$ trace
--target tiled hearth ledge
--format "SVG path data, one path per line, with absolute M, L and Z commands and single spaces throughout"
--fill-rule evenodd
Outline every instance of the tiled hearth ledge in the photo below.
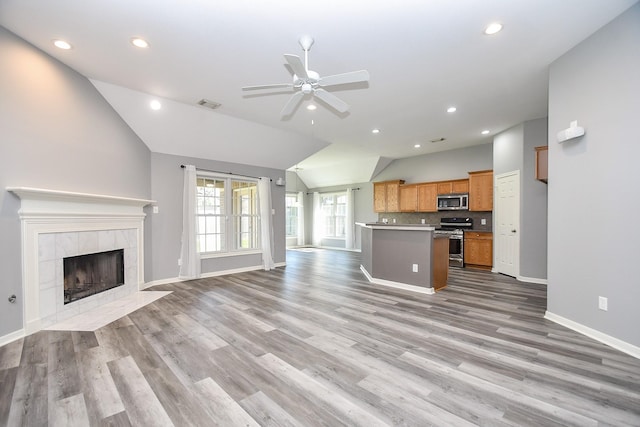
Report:
M 25 187 L 10 187 L 6 189 L 21 198 L 20 214 L 22 238 L 22 275 L 24 335 L 39 331 L 45 327 L 119 298 L 137 292 L 144 283 L 144 238 L 143 234 L 144 206 L 155 203 L 151 200 Z M 56 303 L 63 297 L 62 256 L 80 255 L 98 250 L 107 250 L 120 245 L 123 239 L 127 241 L 125 250 L 129 252 L 129 271 L 126 275 L 124 286 L 65 305 Z M 50 261 L 52 251 L 56 253 L 53 267 L 48 263 L 47 272 L 39 269 Z M 55 285 L 49 285 L 48 280 L 55 280 Z M 50 272 L 51 268 L 58 269 L 55 273 Z M 95 240 L 95 248 L 89 248 Z M 53 292 L 52 286 L 58 289 Z

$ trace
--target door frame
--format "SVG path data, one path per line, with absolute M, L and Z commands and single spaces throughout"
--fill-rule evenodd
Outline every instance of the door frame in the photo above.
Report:
M 521 172 L 519 169 L 495 175 L 494 176 L 494 210 L 493 219 L 494 241 L 494 258 L 493 263 L 494 267 L 491 271 L 507 275 L 517 278 L 520 277 L 520 269 L 521 217 Z M 514 260 L 515 275 L 512 275 L 499 270 L 498 257 L 500 249 L 499 244 L 501 239 L 499 238 L 498 227 L 500 216 L 498 199 L 499 195 L 498 188 L 498 184 L 499 180 L 513 175 L 517 176 L 517 211 L 515 221 L 517 233 L 516 237 L 517 239 L 517 255 Z

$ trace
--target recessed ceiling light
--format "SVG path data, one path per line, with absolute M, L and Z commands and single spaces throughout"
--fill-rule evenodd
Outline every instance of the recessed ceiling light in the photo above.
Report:
M 450 106 L 447 110 L 448 113 L 452 113 L 457 111 L 457 108 L 453 106 L 451 108 Z
M 416 144 L 415 143 L 414 148 L 420 148 L 421 146 L 421 144 Z
M 480 133 L 483 135 L 486 135 L 490 133 L 490 131 L 488 130 L 484 130 Z
M 53 44 L 57 47 L 64 50 L 68 50 L 72 48 L 71 44 L 63 40 L 60 40 L 58 39 L 53 41 Z
M 153 110 L 160 110 L 162 106 L 160 102 L 157 100 L 152 100 L 150 103 L 150 108 Z
M 311 104 L 306 107 L 306 108 L 311 111 L 315 110 L 317 107 L 316 105 L 312 104 Z
M 380 130 L 376 128 L 372 130 L 373 135 L 374 134 L 376 134 L 380 133 Z
M 136 37 L 131 39 L 131 43 L 135 46 L 139 48 L 147 48 L 149 47 L 149 43 L 145 40 L 141 38 Z
M 499 23 L 490 23 L 486 28 L 484 32 L 487 35 L 492 35 L 497 33 L 502 30 L 503 26 Z

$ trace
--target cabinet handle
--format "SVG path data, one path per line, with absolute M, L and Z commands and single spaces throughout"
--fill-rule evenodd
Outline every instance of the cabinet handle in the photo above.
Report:
M 512 229 L 514 230 L 511 230 L 512 233 L 516 233 L 516 229 Z

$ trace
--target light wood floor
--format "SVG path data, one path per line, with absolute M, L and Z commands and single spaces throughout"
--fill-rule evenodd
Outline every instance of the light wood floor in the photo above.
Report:
M 640 361 L 544 319 L 546 297 L 545 286 L 519 283 L 509 277 L 483 272 L 452 270 L 448 288 L 432 296 L 369 285 L 359 271 L 359 254 L 327 250 L 312 252 L 288 251 L 287 267 L 154 287 L 173 293 L 95 332 L 42 331 L 0 348 L 0 426 L 91 425 L 306 426 L 375 425 L 450 426 L 640 425 Z

